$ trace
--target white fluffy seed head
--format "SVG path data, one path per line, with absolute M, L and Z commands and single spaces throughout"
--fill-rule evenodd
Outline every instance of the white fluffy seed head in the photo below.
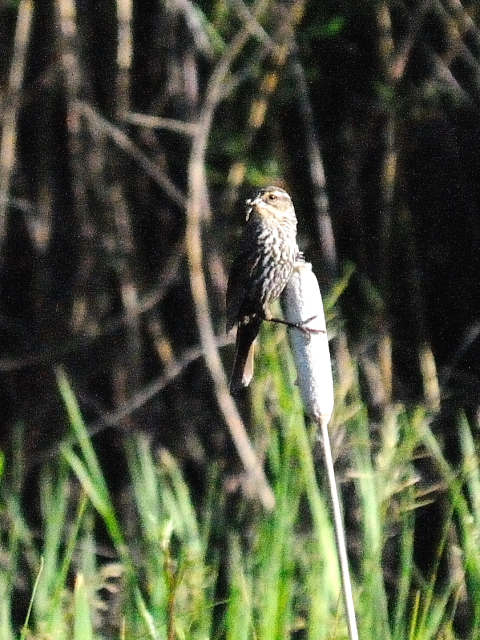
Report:
M 292 274 L 281 296 L 281 303 L 285 319 L 290 323 L 303 323 L 308 320 L 310 321 L 301 328 L 289 328 L 289 336 L 298 376 L 297 381 L 306 413 L 318 423 L 329 420 L 333 410 L 334 398 L 332 372 L 328 340 L 322 299 L 317 279 L 312 270 L 311 264 L 298 262 L 295 266 Z M 316 331 L 312 333 L 309 329 Z

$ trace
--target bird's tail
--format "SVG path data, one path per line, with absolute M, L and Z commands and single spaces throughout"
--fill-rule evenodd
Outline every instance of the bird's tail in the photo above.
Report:
M 259 316 L 255 316 L 244 324 L 239 324 L 237 331 L 236 344 L 236 355 L 232 375 L 230 381 L 230 391 L 232 395 L 237 395 L 241 390 L 249 385 L 253 376 L 254 364 L 254 342 L 259 332 L 262 320 Z

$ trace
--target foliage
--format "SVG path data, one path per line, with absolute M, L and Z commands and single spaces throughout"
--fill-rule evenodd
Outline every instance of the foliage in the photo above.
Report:
M 155 453 L 145 436 L 133 433 L 124 446 L 132 491 L 130 506 L 122 511 L 112 499 L 66 376 L 59 372 L 59 384 L 77 444 L 64 444 L 61 456 L 44 466 L 40 484 L 41 525 L 36 532 L 28 522 L 21 498 L 24 470 L 21 459 L 7 460 L 1 486 L 1 548 L 0 583 L 2 610 L 0 639 L 9 640 L 20 637 L 12 616 L 22 583 L 30 585 L 31 607 L 21 638 L 226 638 L 230 640 L 304 637 L 338 639 L 346 637 L 334 538 L 328 504 L 323 492 L 321 460 L 316 459 L 315 434 L 309 433 L 303 418 L 290 357 L 280 330 L 264 330 L 258 382 L 254 388 L 255 423 L 262 426 L 261 436 L 268 439 L 267 464 L 277 503 L 271 514 L 249 509 L 245 497 L 237 524 L 228 520 L 230 508 L 216 470 L 212 468 L 208 498 L 196 510 L 178 464 L 165 449 Z M 424 411 L 392 406 L 375 442 L 370 435 L 368 415 L 357 399 L 351 407 L 338 407 L 331 433 L 345 429 L 347 440 L 341 447 L 350 461 L 340 478 L 346 509 L 355 505 L 357 523 L 351 540 L 360 638 L 377 636 L 394 640 L 453 638 L 452 617 L 466 581 L 472 588 L 475 630 L 480 623 L 477 583 L 480 576 L 475 545 L 479 535 L 478 498 L 480 494 L 480 475 L 467 422 L 460 423 L 464 462 L 456 474 L 441 453 Z M 434 498 L 434 487 L 421 488 L 414 461 L 421 454 L 437 466 L 451 507 L 444 523 L 444 540 L 431 575 L 421 580 L 414 559 L 414 511 Z M 455 580 L 443 587 L 438 580 L 438 567 L 454 522 L 458 521 L 463 567 Z M 398 566 L 386 566 L 392 545 L 398 550 Z M 396 572 L 393 587 L 386 582 L 385 571 Z M 97 537 L 103 526 L 107 536 L 102 544 Z

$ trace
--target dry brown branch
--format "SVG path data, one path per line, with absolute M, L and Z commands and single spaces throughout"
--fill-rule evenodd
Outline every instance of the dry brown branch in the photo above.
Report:
M 270 101 L 278 85 L 281 71 L 285 65 L 294 43 L 294 35 L 295 29 L 303 15 L 305 2 L 300 0 L 295 1 L 288 7 L 279 3 L 276 10 L 282 14 L 277 17 L 276 33 L 274 39 L 266 33 L 258 22 L 257 18 L 242 1 L 238 0 L 236 4 L 237 11 L 244 22 L 245 28 L 257 38 L 264 46 L 263 55 L 270 55 L 271 61 L 270 68 L 266 71 L 261 79 L 257 95 L 252 102 L 243 144 L 244 154 L 250 148 L 259 130 L 264 123 Z M 244 178 L 246 167 L 244 157 L 232 165 L 229 174 L 229 179 L 231 186 L 229 197 L 229 203 L 236 201 L 238 188 Z
M 218 404 L 221 410 L 240 458 L 247 474 L 249 489 L 257 494 L 265 508 L 272 509 L 275 503 L 273 492 L 269 486 L 262 467 L 256 455 L 234 402 L 229 392 L 227 381 L 218 350 L 209 307 L 207 291 L 203 267 L 203 258 L 201 224 L 209 207 L 205 169 L 205 156 L 215 110 L 222 98 L 222 85 L 235 59 L 243 49 L 249 37 L 249 30 L 245 27 L 240 30 L 214 68 L 208 83 L 203 104 L 198 119 L 198 131 L 193 138 L 188 170 L 188 185 L 186 247 L 189 265 L 191 287 L 198 328 L 207 366 L 211 375 Z M 260 14 L 267 6 L 266 0 L 256 0 L 254 15 Z
M 110 320 L 96 331 L 90 330 L 89 334 L 76 335 L 55 348 L 51 347 L 40 349 L 35 353 L 22 357 L 0 358 L 0 372 L 12 372 L 39 365 L 59 363 L 65 358 L 78 350 L 84 348 L 106 336 L 113 333 L 123 326 L 128 320 L 127 314 L 123 313 L 118 317 Z M 160 284 L 152 291 L 142 296 L 136 305 L 135 310 L 138 315 L 147 313 L 160 303 L 171 287 L 179 277 L 179 267 L 184 255 L 184 240 L 182 239 L 172 250 L 172 254 L 158 278 Z
M 477 48 L 480 48 L 480 30 L 473 20 L 471 16 L 462 4 L 460 0 L 443 0 L 444 3 L 447 9 L 456 20 L 462 37 L 468 36 L 474 43 Z M 440 2 L 436 3 L 441 6 Z
M 205 28 L 206 21 L 202 19 L 200 10 L 189 0 L 171 0 L 170 6 L 174 8 L 183 15 L 195 43 L 196 50 L 208 59 L 213 59 L 214 55 L 214 51 L 210 41 L 208 32 Z
M 129 112 L 124 115 L 123 120 L 128 123 L 148 128 L 163 129 L 189 136 L 195 135 L 198 128 L 196 123 L 183 122 L 178 120 L 168 118 L 153 116 L 145 114 Z
M 118 147 L 125 153 L 135 160 L 145 172 L 165 193 L 173 202 L 182 208 L 186 207 L 186 201 L 185 197 L 181 192 L 157 165 L 152 162 L 132 141 L 124 132 L 104 118 L 91 106 L 84 102 L 79 101 L 77 105 L 93 129 L 98 128 L 111 138 Z
M 114 411 L 108 412 L 100 412 L 102 416 L 88 427 L 88 432 L 92 437 L 108 428 L 113 428 L 121 429 L 125 428 L 125 420 L 143 407 L 185 371 L 188 366 L 205 355 L 204 349 L 195 347 L 184 352 L 182 356 L 171 363 L 159 377 L 143 387 L 141 391 L 134 394 L 124 403 Z M 32 462 L 32 466 L 38 466 L 59 454 L 59 446 L 57 442 L 53 447 L 36 457 Z M 223 335 L 215 338 L 217 349 L 233 343 L 233 338 Z M 75 437 L 67 438 L 61 442 L 67 445 L 75 442 Z
M 338 262 L 329 205 L 324 167 L 311 103 L 304 69 L 296 51 L 292 58 L 291 69 L 295 84 L 300 113 L 305 134 L 304 141 L 308 158 L 311 181 L 313 188 L 317 225 L 323 258 L 329 275 L 330 283 L 338 276 Z
M 446 60 L 444 55 L 443 57 L 445 64 L 450 68 L 455 60 L 460 60 L 463 66 L 468 72 L 468 81 L 464 81 L 466 91 L 478 104 L 480 101 L 480 65 L 471 51 L 462 38 L 466 35 L 465 32 L 468 28 L 469 35 L 474 34 L 475 38 L 479 39 L 478 45 L 480 46 L 480 36 L 474 25 L 473 21 L 468 21 L 464 16 L 464 12 L 457 9 L 454 14 L 458 21 L 454 28 L 449 28 L 449 36 L 452 42 L 450 54 Z M 435 1 L 435 9 L 446 25 L 451 24 L 451 19 L 448 13 L 439 0 Z M 447 3 L 449 7 L 459 5 L 460 3 L 453 2 Z
M 7 231 L 7 214 L 9 203 L 9 195 L 11 178 L 15 162 L 18 112 L 20 107 L 21 91 L 23 82 L 25 63 L 29 39 L 33 8 L 32 0 L 21 0 L 18 8 L 17 21 L 12 58 L 7 89 L 5 97 L 5 105 L 2 117 L 2 133 L 0 143 L 0 264 L 3 258 L 3 248 Z
M 67 105 L 66 124 L 68 135 L 69 159 L 73 197 L 73 209 L 80 232 L 78 236 L 79 256 L 76 266 L 76 281 L 73 286 L 72 296 L 73 300 L 71 324 L 74 330 L 81 330 L 88 315 L 88 285 L 92 276 L 92 268 L 95 262 L 94 226 L 91 221 L 88 203 L 86 180 L 86 166 L 83 125 L 79 105 L 79 99 L 85 89 L 86 79 L 82 73 L 77 34 L 76 9 L 73 0 L 57 0 L 55 4 L 59 50 Z
M 421 29 L 425 15 L 433 0 L 422 0 L 415 9 L 413 15 L 410 20 L 406 36 L 396 49 L 392 57 L 389 67 L 388 73 L 392 83 L 397 83 L 403 78 L 406 66 Z
M 128 111 L 130 107 L 130 73 L 132 58 L 132 35 L 131 31 L 132 27 L 132 0 L 117 0 L 116 4 L 117 8 L 118 37 L 117 56 L 117 97 L 116 110 L 117 118 Z

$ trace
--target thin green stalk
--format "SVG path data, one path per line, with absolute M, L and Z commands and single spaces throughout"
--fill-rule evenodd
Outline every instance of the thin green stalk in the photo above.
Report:
M 44 560 L 42 555 L 40 559 L 40 564 L 35 581 L 32 592 L 24 624 L 21 631 L 20 640 L 26 640 L 29 633 L 29 624 L 33 605 L 37 591 L 38 587 L 42 574 L 44 566 Z
M 329 484 L 337 546 L 342 584 L 342 589 L 344 598 L 349 636 L 350 640 L 359 640 L 352 586 L 349 567 L 343 521 L 337 485 L 328 429 L 328 420 L 323 418 L 320 422 L 322 437 L 322 441 Z

